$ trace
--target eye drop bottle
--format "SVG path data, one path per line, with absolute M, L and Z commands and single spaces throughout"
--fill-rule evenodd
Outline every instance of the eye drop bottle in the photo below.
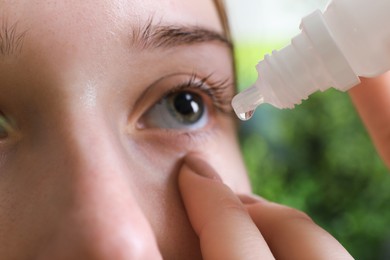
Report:
M 272 55 L 268 55 L 256 66 L 259 76 L 258 80 L 252 86 L 235 96 L 232 101 L 232 105 L 239 118 L 243 120 L 249 120 L 257 106 L 263 103 L 268 103 L 278 108 L 292 108 L 313 93 L 319 90 L 324 91 L 331 87 L 342 91 L 346 91 L 359 83 L 359 77 L 374 77 L 390 70 L 390 0 L 333 0 L 327 7 L 325 12 L 316 11 L 301 20 L 301 33 L 291 40 L 291 44 L 279 51 L 273 51 Z

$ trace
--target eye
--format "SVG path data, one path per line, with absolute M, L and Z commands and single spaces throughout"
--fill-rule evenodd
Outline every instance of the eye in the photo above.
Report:
M 202 95 L 190 90 L 180 90 L 169 94 L 164 97 L 151 108 L 144 116 L 144 125 L 148 127 L 154 127 L 170 129 L 181 129 L 194 130 L 202 128 L 206 126 L 208 122 L 208 112 L 207 105 Z
M 9 135 L 9 125 L 4 115 L 0 112 L 0 141 L 8 137 Z
M 144 92 L 138 102 L 138 104 L 153 102 L 153 105 L 146 110 L 137 122 L 137 126 L 141 129 L 151 128 L 158 129 L 170 129 L 186 131 L 193 131 L 202 129 L 214 123 L 218 116 L 226 115 L 232 116 L 230 103 L 231 98 L 234 93 L 234 88 L 230 76 L 222 80 L 218 77 L 212 74 L 205 77 L 198 77 L 196 73 L 190 74 L 180 73 L 176 73 L 162 77 L 149 86 Z

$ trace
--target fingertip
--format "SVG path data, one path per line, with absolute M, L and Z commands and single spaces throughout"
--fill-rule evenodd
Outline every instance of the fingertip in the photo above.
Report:
M 186 210 L 191 224 L 199 238 L 202 252 L 204 259 L 273 259 L 272 254 L 258 229 L 250 217 L 245 207 L 240 201 L 237 196 L 227 185 L 223 184 L 221 179 L 213 168 L 201 157 L 192 154 L 186 157 L 183 161 L 183 165 L 179 174 L 179 187 Z
M 263 203 L 270 202 L 264 198 L 254 194 L 237 194 L 237 195 L 241 202 L 245 205 L 249 205 L 259 203 Z
M 199 155 L 197 154 L 188 154 L 183 160 L 183 164 L 181 170 L 191 174 L 195 174 L 209 179 L 214 181 L 223 182 L 222 179 L 211 165 L 206 162 L 206 160 Z

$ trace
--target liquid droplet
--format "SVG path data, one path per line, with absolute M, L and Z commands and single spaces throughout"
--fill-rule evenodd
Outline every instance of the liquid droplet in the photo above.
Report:
M 250 111 L 243 113 L 238 114 L 239 119 L 244 120 L 242 121 L 246 121 L 250 119 L 251 119 L 255 111 L 256 110 L 250 110 Z

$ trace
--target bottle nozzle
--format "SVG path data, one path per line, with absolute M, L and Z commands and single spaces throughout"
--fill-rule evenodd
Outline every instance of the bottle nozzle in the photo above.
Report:
M 264 98 L 260 93 L 259 88 L 255 85 L 253 85 L 235 96 L 232 101 L 232 106 L 237 116 L 242 120 L 248 120 L 252 117 L 254 112 L 258 105 L 264 103 Z

